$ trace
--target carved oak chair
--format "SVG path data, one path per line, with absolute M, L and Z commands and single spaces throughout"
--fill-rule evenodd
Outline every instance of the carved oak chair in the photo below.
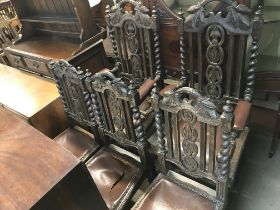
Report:
M 156 113 L 156 121 L 158 145 L 158 158 L 161 172 L 148 189 L 132 209 L 165 209 L 186 209 L 190 210 L 195 209 L 223 209 L 226 203 L 229 179 L 230 151 L 231 134 L 233 126 L 233 108 L 229 100 L 223 108 L 223 113 L 220 115 L 216 110 L 216 106 L 207 98 L 202 96 L 195 90 L 188 87 L 184 87 L 177 90 L 172 90 L 165 92 L 162 97 L 159 93 L 159 88 L 155 87 L 153 91 L 153 108 Z M 215 188 L 210 188 L 205 185 L 205 179 L 215 184 Z M 220 146 L 216 146 L 216 138 L 220 139 Z
M 88 92 L 84 88 L 83 81 L 84 83 L 85 76 L 81 70 L 74 67 L 67 62 L 68 61 L 60 60 L 59 61 L 50 63 L 49 66 L 54 76 L 61 99 L 64 106 L 64 110 L 67 115 L 69 119 L 70 128 L 67 129 L 62 133 L 53 139 L 55 141 L 73 153 L 77 157 L 84 161 L 88 160 L 91 154 L 98 151 L 99 145 L 97 141 L 99 137 L 97 127 L 95 120 L 90 96 Z M 87 130 L 91 131 L 94 136 L 91 135 Z
M 133 84 L 127 85 L 119 78 L 109 71 L 104 71 L 94 75 L 88 74 L 85 83 L 87 89 L 91 96 L 94 110 L 98 125 L 100 136 L 104 145 L 98 152 L 93 155 L 87 163 L 87 166 L 101 194 L 109 209 L 121 209 L 125 208 L 128 202 L 136 190 L 147 168 L 147 145 L 144 128 L 142 123 L 141 114 L 139 109 L 140 97 L 139 93 Z
M 156 10 L 153 10 L 151 16 L 149 10 L 139 2 L 131 0 L 123 0 L 111 8 L 107 7 L 106 16 L 106 22 L 109 29 L 109 33 L 112 43 L 113 51 L 115 62 L 121 65 L 114 73 L 118 77 L 125 79 L 123 80 L 133 81 L 137 86 L 142 102 L 149 95 L 154 83 L 157 82 L 163 84 L 163 74 L 160 57 L 160 52 L 158 28 L 158 24 Z
M 20 36 L 21 25 L 18 18 L 14 8 L 10 1 L 8 0 L 4 1 L 3 0 L 0 4 L 0 25 L 2 32 L 6 37 L 8 43 L 6 44 L 11 44 L 8 42 L 14 42 L 20 39 L 21 35 Z
M 262 22 L 262 6 L 260 5 L 252 22 L 250 20 L 250 10 L 245 6 L 230 0 L 219 0 L 228 6 L 220 12 L 206 14 L 205 7 L 214 0 L 205 0 L 198 4 L 189 8 L 188 11 L 190 15 L 184 20 L 182 16 L 178 20 L 178 26 L 180 37 L 181 63 L 188 63 L 188 66 L 182 66 L 182 70 L 186 71 L 187 79 L 189 86 L 196 89 L 204 96 L 208 96 L 213 103 L 217 105 L 218 112 L 225 103 L 225 101 L 229 99 L 235 103 L 234 110 L 235 115 L 233 131 L 232 148 L 231 153 L 234 155 L 230 177 L 232 181 L 247 137 L 248 129 L 246 125 L 251 108 L 251 101 L 254 90 L 255 68 L 257 62 L 258 48 Z M 252 38 L 251 53 L 248 66 L 246 64 L 246 51 L 248 38 Z M 189 42 L 187 52 L 186 52 L 185 41 Z M 189 37 L 186 41 L 184 38 L 184 33 Z M 188 54 L 188 59 L 186 59 L 186 53 Z

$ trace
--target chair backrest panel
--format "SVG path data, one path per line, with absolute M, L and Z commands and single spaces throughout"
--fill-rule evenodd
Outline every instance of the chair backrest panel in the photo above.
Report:
M 130 79 L 132 79 L 136 82 L 141 82 L 145 79 L 154 79 L 155 75 L 154 53 L 153 48 L 154 36 L 153 36 L 157 29 L 156 19 L 156 15 L 149 16 L 149 10 L 138 2 L 130 0 L 122 0 L 117 7 L 111 9 L 107 14 L 106 18 L 111 34 L 115 56 L 121 62 L 122 68 L 122 74 Z
M 86 80 L 86 85 L 89 90 L 93 93 L 94 92 L 99 107 L 102 114 L 102 122 L 99 122 L 104 129 L 105 133 L 109 134 L 112 138 L 112 136 L 116 137 L 111 139 L 118 144 L 123 146 L 128 145 L 136 146 L 136 140 L 135 127 L 133 119 L 133 115 L 131 105 L 131 101 L 133 101 L 135 96 L 131 92 L 128 86 L 118 78 L 116 78 L 113 74 L 109 72 L 103 73 L 98 73 L 92 76 L 89 76 Z
M 225 0 L 224 3 L 229 4 L 225 12 L 205 14 L 205 6 L 212 1 L 210 0 L 206 0 L 199 4 L 191 7 L 188 11 L 191 15 L 185 18 L 183 29 L 188 35 L 189 48 L 188 51 L 190 74 L 190 86 L 196 88 L 201 92 L 204 93 L 213 100 L 219 100 L 223 98 L 230 98 L 239 99 L 242 95 L 244 91 L 244 84 L 243 84 L 246 73 L 244 67 L 246 56 L 247 38 L 251 31 L 251 25 L 249 16 L 251 11 L 244 5 L 237 5 L 236 2 Z M 197 88 L 194 84 L 197 83 Z
M 83 83 L 85 76 L 82 71 L 78 70 L 74 67 L 70 65 L 67 61 L 60 60 L 60 61 L 50 63 L 49 66 L 54 76 L 64 107 L 65 112 L 73 119 L 82 126 L 91 126 L 94 121 L 92 106 L 89 93 L 84 89 Z
M 207 98 L 201 96 L 198 92 L 191 88 L 184 87 L 174 91 L 170 91 L 164 94 L 162 98 L 159 99 L 158 106 L 159 112 L 163 111 L 163 140 L 166 150 L 165 160 L 175 166 L 183 173 L 196 178 L 204 178 L 216 183 L 217 181 L 216 171 L 217 167 L 217 162 L 216 158 L 219 152 L 222 139 L 222 133 L 223 129 L 221 125 L 221 115 L 218 114 L 216 110 L 216 106 Z M 155 100 L 154 95 L 152 100 Z

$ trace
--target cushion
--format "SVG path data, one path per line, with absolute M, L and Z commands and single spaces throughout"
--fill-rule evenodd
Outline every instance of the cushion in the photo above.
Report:
M 215 210 L 215 204 L 211 201 L 206 198 L 199 195 L 189 190 L 185 189 L 174 183 L 162 177 L 152 188 L 145 196 L 142 200 L 135 205 L 132 209 L 137 210 L 166 210 L 172 210 L 176 209 L 181 210 Z
M 130 184 L 134 183 L 136 176 L 140 174 L 141 171 L 140 168 L 131 162 L 115 154 L 104 149 L 100 149 L 87 163 L 87 166 L 96 185 L 109 209 L 113 208 L 121 198 L 121 197 L 126 191 L 129 188 Z
M 85 133 L 74 128 L 69 128 L 62 132 L 61 134 L 54 138 L 54 141 L 61 145 L 72 153 L 73 155 L 82 160 L 86 159 L 91 154 L 96 151 L 99 147 L 97 143 L 95 143 L 94 139 Z

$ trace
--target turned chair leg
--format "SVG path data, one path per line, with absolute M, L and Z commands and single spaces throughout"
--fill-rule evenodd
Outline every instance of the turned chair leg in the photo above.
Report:
M 278 130 L 280 123 L 280 100 L 278 100 L 278 109 L 276 121 L 273 133 L 273 137 L 272 142 L 270 147 L 269 158 L 272 158 L 276 151 L 278 143 L 279 137 L 279 130 Z

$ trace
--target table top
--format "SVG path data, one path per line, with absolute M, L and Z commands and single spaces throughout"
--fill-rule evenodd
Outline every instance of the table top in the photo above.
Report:
M 51 189 L 64 177 L 78 165 L 81 162 L 69 152 L 19 118 L 12 114 L 9 110 L 0 107 L 0 179 L 0 209 L 10 210 L 29 209 Z
M 0 103 L 12 110 L 22 115 L 27 118 L 29 118 L 35 114 L 43 108 L 59 97 L 59 94 L 56 87 L 55 83 L 50 80 L 45 79 L 41 77 L 25 72 L 16 69 L 5 65 L 0 64 Z

